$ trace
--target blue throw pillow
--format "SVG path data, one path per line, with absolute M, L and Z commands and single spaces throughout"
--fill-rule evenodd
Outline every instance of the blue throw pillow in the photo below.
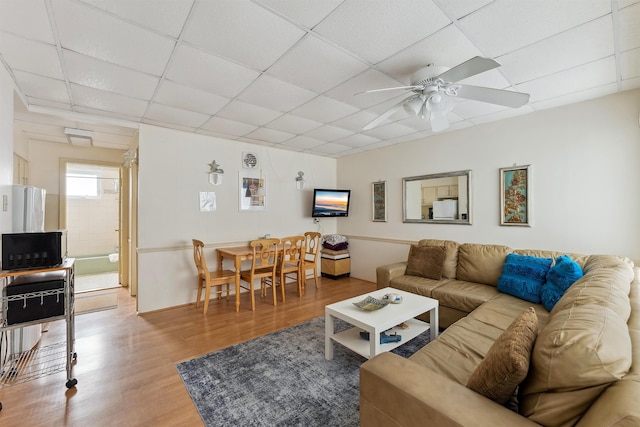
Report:
M 556 258 L 556 263 L 549 271 L 547 275 L 546 281 L 541 290 L 541 299 L 543 304 L 548 311 L 551 311 L 552 309 L 566 291 L 574 282 L 583 277 L 583 273 L 581 267 L 567 255 L 563 255 Z
M 524 300 L 537 304 L 541 302 L 540 293 L 542 286 L 545 282 L 549 269 L 553 261 L 551 258 L 543 258 L 514 254 L 508 254 L 502 270 L 502 274 L 498 281 L 497 289 L 502 292 L 512 295 Z

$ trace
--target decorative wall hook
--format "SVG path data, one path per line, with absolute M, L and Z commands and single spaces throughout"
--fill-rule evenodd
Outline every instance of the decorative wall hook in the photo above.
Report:
M 307 181 L 305 180 L 303 171 L 298 171 L 298 176 L 295 178 L 296 182 L 296 188 L 300 191 L 302 191 L 304 188 Z
M 210 169 L 208 173 L 209 177 L 209 182 L 213 185 L 220 185 L 222 182 L 222 175 L 224 174 L 224 170 L 217 164 L 215 160 L 213 162 L 209 164 Z

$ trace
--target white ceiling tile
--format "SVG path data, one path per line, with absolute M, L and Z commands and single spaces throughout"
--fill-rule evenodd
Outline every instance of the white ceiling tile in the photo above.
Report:
M 449 24 L 450 20 L 446 16 L 437 6 L 430 1 L 418 0 L 390 1 L 380 0 L 346 0 L 330 15 L 315 27 L 315 31 L 325 37 L 359 56 L 370 63 L 375 64 L 392 55 L 398 51 L 426 37 Z M 397 30 L 402 27 L 402 31 Z
M 640 3 L 636 3 L 636 4 L 621 10 L 618 17 L 619 23 L 619 50 L 624 51 L 640 47 Z
M 460 19 L 471 13 L 492 2 L 494 0 L 432 0 L 450 17 L 456 19 Z
M 217 113 L 218 117 L 229 119 L 260 126 L 270 122 L 281 115 L 283 113 L 272 110 L 254 105 L 246 103 L 242 101 L 234 100 L 228 104 Z
M 194 2 L 194 0 L 166 0 L 162 1 L 154 0 L 137 0 L 133 1 L 125 0 L 80 0 L 121 17 L 143 25 L 170 36 L 177 39 Z
M 20 70 L 60 80 L 64 79 L 59 57 L 55 46 L 37 41 L 33 41 L 17 37 L 10 34 L 0 34 L 0 52 L 5 61 L 11 65 L 13 69 Z M 24 53 L 29 51 L 29 55 Z
M 290 114 L 285 114 L 268 123 L 266 127 L 294 134 L 301 134 L 318 127 L 323 123 Z
M 326 144 L 319 146 L 313 148 L 309 150 L 310 152 L 324 154 L 334 154 L 346 151 L 350 149 L 350 147 L 336 143 L 326 143 Z
M 295 147 L 299 150 L 304 150 L 320 146 L 326 144 L 326 142 L 312 138 L 303 136 L 297 136 L 286 141 L 279 145 L 285 147 Z
M 588 89 L 587 90 L 570 93 L 566 95 L 556 97 L 531 104 L 531 107 L 535 110 L 541 110 L 558 107 L 559 106 L 581 102 L 586 100 L 608 95 L 617 92 L 617 85 L 613 83 L 610 84 Z
M 334 87 L 357 74 L 367 69 L 367 65 L 348 54 L 313 36 L 309 35 L 288 52 L 269 69 L 268 73 L 276 77 L 319 93 L 323 92 Z
M 519 108 L 513 109 L 509 108 L 504 110 L 476 117 L 470 119 L 468 120 L 474 124 L 478 124 L 491 122 L 522 115 L 530 113 L 534 111 L 532 107 L 528 105 Z
M 231 98 L 237 95 L 259 76 L 257 72 L 182 44 L 177 50 L 167 73 L 167 78 L 185 85 L 202 89 L 223 96 Z
M 148 104 L 147 102 L 122 95 L 103 91 L 83 86 L 71 84 L 71 92 L 74 104 L 79 106 L 131 116 L 138 117 L 142 117 Z
M 70 106 L 69 101 L 61 102 L 50 101 L 32 97 L 26 96 L 27 103 L 31 106 L 45 107 L 52 110 L 71 111 L 72 109 L 71 104 Z
M 40 0 L 2 0 L 0 19 L 0 31 L 4 31 L 18 35 L 30 39 L 43 41 L 51 44 L 55 43 L 44 2 Z
M 344 138 L 339 141 L 341 145 L 352 147 L 361 147 L 369 145 L 380 141 L 379 139 L 372 136 L 361 134 L 355 134 Z
M 289 133 L 267 128 L 262 127 L 246 135 L 246 137 L 254 139 L 261 140 L 273 143 L 280 143 L 285 141 L 295 136 L 294 134 Z
M 454 25 L 449 25 L 425 39 L 394 55 L 378 64 L 378 69 L 394 77 L 405 84 L 409 84 L 411 74 L 418 70 L 431 64 L 450 68 L 481 54 L 477 47 Z M 456 48 L 447 48 L 454 45 Z
M 604 59 L 565 71 L 518 85 L 518 89 L 524 92 L 531 94 L 530 102 L 533 103 L 563 95 L 588 89 L 593 87 L 605 85 L 616 81 L 616 72 L 615 61 L 613 57 L 609 57 Z
M 267 108 L 285 112 L 289 111 L 301 105 L 317 96 L 315 92 L 300 87 L 264 74 L 259 77 L 243 92 L 238 97 L 238 99 Z
M 486 103 L 478 101 L 468 100 L 464 100 L 461 102 L 457 103 L 454 108 L 455 112 L 463 118 L 467 119 L 468 118 L 490 114 L 508 109 L 508 107 L 503 106 L 495 104 Z
M 628 79 L 640 76 L 640 48 L 638 48 L 630 51 L 624 52 L 620 55 L 620 65 L 621 75 L 622 79 Z
M 73 111 L 77 113 L 82 113 L 93 116 L 103 116 L 107 120 L 112 119 L 116 119 L 120 121 L 141 122 L 142 118 L 142 115 L 139 116 L 129 115 L 123 112 L 118 112 L 102 110 L 94 108 L 79 106 L 74 106 Z
M 406 135 L 410 134 L 415 133 L 415 129 L 410 128 L 397 123 L 393 123 L 382 126 L 379 126 L 373 129 L 363 132 L 367 135 L 372 136 L 379 139 L 392 139 Z
M 330 142 L 340 139 L 353 134 L 354 132 L 341 128 L 329 125 L 326 125 L 312 130 L 304 134 L 306 136 L 325 141 Z
M 244 1 L 216 1 L 200 2 L 196 4 L 195 9 L 185 30 L 184 40 L 212 52 L 259 70 L 265 70 L 305 35 L 304 31 L 287 21 L 267 11 L 263 8 L 251 2 Z
M 575 1 L 565 1 L 529 0 L 525 1 L 497 0 L 457 22 L 463 30 L 477 46 L 490 57 L 496 57 L 518 49 L 545 38 L 598 18 L 609 13 L 611 9 L 611 3 L 607 1 L 595 1 L 581 2 L 579 7 L 575 7 Z
M 220 132 L 217 132 L 200 128 L 195 131 L 195 133 L 214 137 L 226 139 L 231 140 L 237 140 L 239 137 L 235 135 L 232 135 Z
M 609 56 L 614 53 L 614 44 L 611 17 L 604 17 L 540 41 L 524 48 L 510 53 L 497 59 L 502 65 L 505 72 L 512 78 L 515 83 L 521 83 Z
M 149 108 L 144 117 L 146 118 L 157 121 L 185 126 L 191 128 L 198 128 L 211 117 L 208 115 L 202 114 L 156 103 L 153 103 Z
M 369 90 L 376 89 L 403 86 L 403 84 L 374 69 L 370 69 L 343 83 L 330 91 L 326 92 L 326 95 L 352 105 L 362 108 L 367 108 L 389 99 L 397 95 L 398 91 L 387 91 L 371 93 L 361 93 Z
M 320 96 L 316 98 L 292 111 L 292 114 L 297 115 L 311 119 L 315 119 L 325 122 L 331 122 L 352 114 L 358 111 L 357 108 L 325 96 Z
M 168 80 L 164 80 L 161 85 L 155 97 L 155 101 L 163 104 L 182 109 L 210 115 L 214 114 L 230 101 L 230 99 L 197 89 L 178 84 Z
M 73 52 L 65 50 L 63 54 L 68 76 L 70 82 L 106 91 L 143 99 L 149 100 L 152 96 L 160 80 L 156 77 L 135 71 L 90 57 Z
M 205 130 L 236 136 L 243 136 L 258 128 L 256 126 L 232 120 L 213 117 L 200 127 Z
M 146 124 L 154 125 L 155 126 L 173 129 L 179 130 L 185 132 L 193 132 L 196 128 L 188 126 L 168 122 L 155 120 L 147 118 L 143 118 L 142 122 Z
M 109 62 L 122 65 L 151 74 L 159 76 L 163 73 L 175 44 L 171 39 L 143 29 L 104 13 L 92 7 L 67 0 L 58 0 L 52 3 L 57 21 L 57 27 L 62 47 L 71 50 Z
M 16 80 L 18 86 L 24 95 L 35 98 L 39 98 L 44 100 L 65 103 L 69 103 L 69 99 L 67 89 L 64 81 L 36 75 L 16 70 L 14 73 Z
M 618 0 L 617 3 L 618 3 L 618 7 L 619 9 L 623 9 L 627 7 L 636 3 L 640 2 L 640 0 Z
M 259 2 L 285 16 L 295 22 L 307 28 L 313 28 L 339 5 L 344 0 L 325 0 L 321 1 L 313 0 L 298 0 L 294 1 L 286 0 L 256 0 Z
M 374 120 L 377 116 L 377 114 L 374 114 L 368 111 L 360 111 L 356 113 L 338 120 L 332 122 L 332 125 L 344 128 L 356 132 L 360 132 L 365 125 Z

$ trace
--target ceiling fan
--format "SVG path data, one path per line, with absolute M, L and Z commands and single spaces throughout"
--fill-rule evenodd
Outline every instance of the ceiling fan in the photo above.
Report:
M 528 102 L 530 95 L 525 93 L 492 88 L 458 84 L 458 81 L 495 68 L 500 67 L 499 63 L 492 59 L 477 56 L 452 68 L 437 66 L 431 64 L 414 72 L 411 77 L 409 86 L 404 86 L 370 90 L 360 93 L 369 93 L 393 90 L 404 90 L 414 92 L 393 106 L 362 128 L 366 131 L 377 126 L 401 108 L 411 115 L 424 119 L 428 118 L 434 132 L 445 130 L 450 125 L 446 115 L 456 106 L 453 98 L 461 98 L 506 106 L 513 108 L 519 108 Z

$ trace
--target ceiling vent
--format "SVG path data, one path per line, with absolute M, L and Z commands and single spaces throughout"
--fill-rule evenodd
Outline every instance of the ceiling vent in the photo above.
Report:
M 75 146 L 88 147 L 93 145 L 93 131 L 71 128 L 64 128 L 64 132 L 66 136 L 69 143 Z

